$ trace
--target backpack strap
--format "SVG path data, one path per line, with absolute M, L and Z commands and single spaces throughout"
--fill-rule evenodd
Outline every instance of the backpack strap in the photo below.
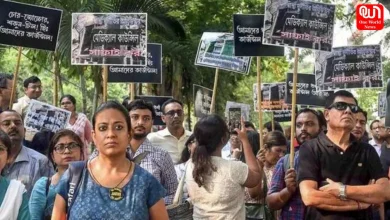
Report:
M 69 164 L 68 173 L 69 171 L 68 200 L 66 204 L 67 205 L 66 207 L 68 215 L 66 216 L 69 216 L 69 212 L 76 198 L 80 186 L 80 182 L 82 175 L 87 163 L 84 161 L 76 161 L 78 162 L 73 162 Z

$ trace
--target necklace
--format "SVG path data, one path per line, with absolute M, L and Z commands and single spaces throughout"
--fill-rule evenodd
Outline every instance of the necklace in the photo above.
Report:
M 109 191 L 109 195 L 111 200 L 118 201 L 122 199 L 123 199 L 123 192 L 122 188 L 117 187 L 127 178 L 127 177 L 130 173 L 132 167 L 132 163 L 130 160 L 130 164 L 129 169 L 126 175 L 114 188 L 110 188 Z M 98 180 L 97 180 L 92 171 L 91 162 L 89 162 L 90 170 L 91 175 L 93 179 L 97 182 L 99 186 L 102 186 Z

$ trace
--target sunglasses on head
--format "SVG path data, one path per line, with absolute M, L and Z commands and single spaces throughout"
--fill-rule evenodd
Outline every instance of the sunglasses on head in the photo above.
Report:
M 350 104 L 345 102 L 336 102 L 334 103 L 327 108 L 330 109 L 335 108 L 337 110 L 343 111 L 347 109 L 349 107 L 352 113 L 357 113 L 359 110 L 359 106 L 358 106 L 354 104 Z

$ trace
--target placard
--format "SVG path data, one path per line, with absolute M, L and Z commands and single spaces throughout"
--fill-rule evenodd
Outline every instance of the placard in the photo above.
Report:
M 298 74 L 297 79 L 296 103 L 298 105 L 308 105 L 312 106 L 325 107 L 326 103 L 326 99 L 334 93 L 334 91 L 317 91 L 315 83 L 315 75 L 311 74 Z M 293 73 L 288 73 L 286 82 L 287 88 L 287 95 L 285 98 L 285 103 L 292 104 L 293 77 Z
M 71 54 L 71 65 L 115 65 L 138 66 L 147 66 L 147 13 L 72 13 L 72 31 Z
M 263 83 L 261 88 L 262 90 L 261 95 L 262 93 L 262 100 L 261 107 L 262 111 L 270 111 L 287 110 L 291 110 L 291 106 L 285 103 L 286 89 L 286 85 L 283 81 L 283 83 Z M 253 85 L 253 92 L 254 108 L 257 113 L 258 111 L 257 90 L 257 83 Z
M 386 115 L 386 107 L 387 109 L 386 102 L 386 94 L 385 92 L 381 92 L 380 94 L 379 92 L 378 99 L 378 117 L 385 117 Z
M 385 123 L 385 127 L 390 128 L 390 109 L 388 108 L 390 103 L 390 80 L 389 78 L 387 82 L 386 95 L 386 106 Z
M 265 7 L 265 15 L 263 44 L 286 46 L 324 51 L 332 51 L 334 26 L 335 20 L 335 5 L 308 1 L 286 0 L 267 0 Z
M 162 44 L 147 43 L 147 67 L 120 66 L 110 66 L 108 69 L 108 82 L 113 83 L 113 82 L 130 83 L 128 82 L 137 83 L 141 83 L 162 84 Z
M 284 56 L 285 49 L 282 47 L 278 47 L 266 45 L 262 45 L 263 31 L 264 19 L 264 15 L 233 14 L 233 18 L 234 38 L 234 46 L 235 56 L 252 56 L 250 57 L 259 56 L 263 57 L 268 56 Z
M 215 68 L 219 68 L 224 70 L 247 74 L 249 72 L 251 61 L 251 57 L 238 57 L 234 56 L 234 37 L 232 33 L 206 32 L 204 32 L 200 41 L 195 62 L 195 65 L 210 67 Z
M 59 27 L 61 22 L 62 10 L 42 7 L 34 5 L 8 1 L 0 1 L 0 44 L 4 44 L 9 45 L 25 47 L 52 51 L 56 51 L 57 40 L 59 31 Z
M 212 100 L 213 90 L 194 84 L 193 87 L 193 92 L 195 111 L 195 117 L 201 118 L 206 116 L 210 114 L 211 102 Z
M 42 102 L 37 101 L 32 99 L 30 101 L 24 121 L 24 127 L 28 130 L 34 131 L 38 132 L 44 129 L 49 130 L 54 132 L 54 133 L 62 129 L 66 128 L 70 120 L 71 112 Z
M 382 70 L 381 45 L 365 45 L 363 46 L 334 47 L 332 52 L 319 52 L 315 53 L 315 67 L 316 83 L 318 90 L 350 89 L 355 88 L 374 88 L 383 87 L 382 76 Z
M 233 102 L 231 101 L 227 101 L 225 109 L 225 117 L 228 118 L 229 112 L 228 112 L 230 108 L 241 108 L 241 114 L 244 118 L 245 121 L 249 121 L 250 119 L 250 105 L 242 103 Z
M 292 111 L 290 110 L 276 110 L 278 111 L 273 111 L 274 116 L 274 120 L 278 122 L 289 122 L 291 121 Z
M 135 99 L 142 99 L 148 102 L 152 103 L 156 113 L 156 117 L 154 120 L 153 125 L 164 125 L 166 124 L 162 121 L 161 116 L 163 115 L 162 110 L 162 105 L 168 100 L 174 98 L 171 96 L 136 96 Z

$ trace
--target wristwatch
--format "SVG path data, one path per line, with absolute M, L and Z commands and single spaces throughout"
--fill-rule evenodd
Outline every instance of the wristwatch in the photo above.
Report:
M 346 185 L 345 185 L 342 183 L 340 183 L 339 192 L 339 199 L 344 201 L 347 200 L 346 191 Z

